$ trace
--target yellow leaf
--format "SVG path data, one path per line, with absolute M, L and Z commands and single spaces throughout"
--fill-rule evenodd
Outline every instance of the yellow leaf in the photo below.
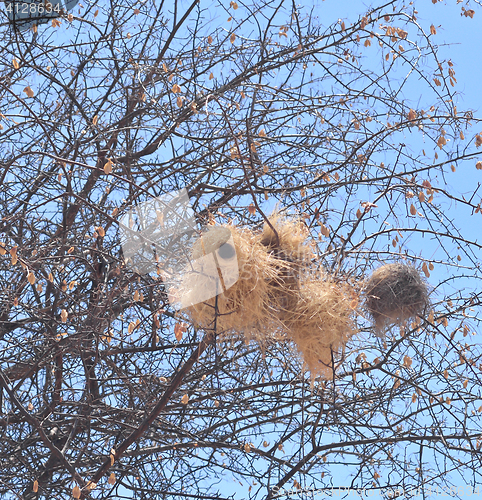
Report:
M 56 19 L 52 19 L 52 27 L 59 27 L 61 26 L 61 22 L 58 19 L 54 18 Z
M 39 488 L 38 480 L 35 480 L 33 484 L 33 488 L 32 489 L 34 493 L 38 492 L 38 486 Z
M 181 403 L 185 405 L 187 405 L 189 401 L 189 396 L 186 394 L 185 393 L 181 399 Z
M 112 171 L 112 166 L 113 164 L 111 159 L 109 158 L 107 163 L 103 167 L 105 174 L 110 174 Z
M 230 36 L 230 41 L 233 45 L 234 44 L 236 37 L 235 33 L 232 33 L 231 38 Z
M 26 93 L 28 97 L 32 98 L 35 95 L 33 91 L 30 87 L 31 86 L 28 86 L 22 91 Z
M 13 57 L 12 63 L 15 69 L 19 69 L 20 66 L 19 63 L 15 57 Z
M 113 485 L 115 484 L 116 480 L 115 474 L 112 472 L 109 477 L 108 482 L 108 484 Z
M 36 279 L 34 274 L 31 270 L 28 274 L 27 279 L 29 283 L 33 285 L 35 283 Z
M 80 499 L 81 495 L 81 491 L 78 485 L 75 485 L 72 491 L 72 495 L 74 499 Z

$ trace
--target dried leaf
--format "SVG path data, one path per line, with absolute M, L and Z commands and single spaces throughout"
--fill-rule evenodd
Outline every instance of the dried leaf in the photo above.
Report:
M 436 29 L 433 24 L 430 27 L 430 32 L 433 36 L 434 35 L 437 33 L 436 30 Z
M 115 474 L 112 472 L 109 477 L 108 482 L 108 484 L 113 485 L 115 484 L 116 480 Z
M 24 88 L 23 93 L 24 91 L 27 95 L 27 96 L 31 98 L 35 95 L 33 91 L 30 87 L 31 86 L 28 86 Z
M 20 65 L 16 58 L 14 56 L 12 62 L 12 63 L 15 69 L 19 69 Z
M 430 275 L 426 262 L 424 262 L 422 266 L 422 269 L 424 273 L 427 278 L 431 276 Z
M 180 93 L 181 92 L 181 88 L 178 84 L 174 84 L 171 90 L 172 90 L 172 92 L 176 94 L 176 93 Z
M 235 44 L 234 43 L 236 39 L 236 37 L 235 33 L 232 33 L 230 39 L 231 44 Z
M 67 322 L 68 314 L 68 312 L 64 309 L 62 309 L 61 314 L 61 319 L 63 323 Z
M 187 327 L 186 324 L 182 323 L 176 323 L 174 330 L 175 336 L 177 341 L 181 341 L 184 333 L 187 331 Z
M 105 174 L 110 174 L 112 171 L 112 167 L 113 163 L 111 159 L 109 158 L 107 163 L 103 167 Z
M 29 282 L 32 286 L 35 283 L 36 279 L 34 273 L 31 271 L 30 271 L 27 276 L 28 283 Z
M 92 123 L 95 127 L 96 126 L 98 122 L 98 117 L 99 119 L 98 115 L 95 115 L 93 118 Z
M 188 394 L 184 394 L 181 399 L 181 403 L 185 405 L 187 405 L 189 401 L 189 397 Z
M 412 215 L 416 215 L 416 209 L 413 204 L 411 204 L 410 209 L 411 216 Z
M 78 485 L 75 485 L 72 491 L 72 495 L 74 499 L 80 499 L 81 495 L 81 491 Z

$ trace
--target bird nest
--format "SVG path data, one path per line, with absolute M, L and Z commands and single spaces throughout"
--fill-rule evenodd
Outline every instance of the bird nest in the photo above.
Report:
M 401 324 L 411 318 L 422 314 L 429 304 L 429 297 L 427 285 L 416 268 L 410 264 L 395 263 L 382 266 L 375 270 L 364 286 L 365 302 L 365 307 L 374 321 L 377 334 L 382 334 L 386 327 L 391 324 Z
M 312 248 L 308 241 L 308 231 L 300 221 L 287 219 L 275 214 L 259 233 L 232 225 L 213 226 L 197 241 L 192 250 L 193 262 L 200 261 L 214 254 L 214 266 L 201 265 L 196 272 L 187 273 L 182 285 L 185 308 L 193 323 L 205 329 L 214 329 L 223 336 L 228 333 L 241 335 L 246 341 L 255 340 L 264 348 L 267 343 L 281 341 L 288 339 L 294 342 L 312 376 L 332 374 L 334 357 L 343 350 L 345 343 L 355 332 L 353 313 L 358 301 L 356 293 L 348 285 L 336 283 L 327 275 L 317 272 L 319 279 L 313 280 L 316 265 Z M 207 289 L 219 291 L 207 299 L 203 299 Z

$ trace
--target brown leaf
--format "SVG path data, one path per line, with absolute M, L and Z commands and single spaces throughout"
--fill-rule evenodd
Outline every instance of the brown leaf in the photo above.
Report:
M 248 212 L 252 215 L 254 215 L 256 212 L 256 208 L 252 202 L 248 207 Z
M 235 44 L 234 43 L 236 39 L 236 37 L 235 33 L 232 33 L 230 39 L 231 44 Z
M 29 283 L 33 285 L 35 283 L 36 279 L 34 273 L 31 271 L 30 271 L 27 276 L 27 279 Z
M 422 266 L 422 270 L 427 278 L 430 277 L 430 273 L 427 266 L 426 262 L 424 262 Z
M 181 399 L 181 403 L 185 405 L 187 405 L 189 401 L 189 397 L 188 394 L 184 394 Z
M 19 69 L 20 65 L 16 58 L 14 56 L 12 62 L 12 63 L 15 69 Z
M 184 333 L 187 331 L 187 327 L 186 324 L 182 323 L 176 323 L 174 330 L 175 336 L 177 341 L 181 341 Z
M 115 474 L 112 472 L 109 477 L 108 482 L 108 484 L 113 485 L 115 484 L 116 480 Z
M 33 91 L 30 87 L 31 86 L 28 86 L 22 91 L 26 93 L 28 97 L 32 98 L 35 95 Z
M 411 215 L 416 215 L 416 209 L 414 205 L 412 204 L 411 203 L 410 210 Z
M 81 491 L 78 485 L 75 485 L 72 491 L 72 495 L 74 499 L 80 499 L 81 495 Z
M 63 323 L 67 322 L 68 314 L 68 312 L 64 309 L 62 309 L 61 314 L 61 319 Z
M 432 24 L 430 27 L 430 33 L 433 35 L 437 34 L 436 33 L 436 29 L 434 25 Z

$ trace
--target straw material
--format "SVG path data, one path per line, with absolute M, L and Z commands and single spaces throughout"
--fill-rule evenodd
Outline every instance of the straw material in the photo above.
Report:
M 193 259 L 199 259 L 213 252 L 219 253 L 227 245 L 234 245 L 239 273 L 237 281 L 217 296 L 203 301 L 196 301 L 196 294 L 212 285 L 213 278 L 202 273 L 187 275 L 183 287 L 189 297 L 190 304 L 186 311 L 197 326 L 204 328 L 215 328 L 218 333 L 225 335 L 229 332 L 242 335 L 246 341 L 256 340 L 263 350 L 267 343 L 288 339 L 294 342 L 313 378 L 318 375 L 333 376 L 333 361 L 343 350 L 345 344 L 356 331 L 353 316 L 359 298 L 353 288 L 346 284 L 335 283 L 329 276 L 323 275 L 317 280 L 313 279 L 317 265 L 312 248 L 307 239 L 309 234 L 301 221 L 288 219 L 276 214 L 269 219 L 277 234 L 266 223 L 261 234 L 231 225 L 212 226 L 193 247 Z M 233 252 L 228 249 L 225 253 L 230 257 Z
M 394 263 L 382 266 L 374 271 L 366 283 L 364 289 L 366 309 L 374 321 L 377 335 L 382 336 L 385 328 L 391 324 L 400 324 L 413 317 L 420 315 L 429 304 L 427 285 L 416 268 L 408 264 Z
M 353 290 L 346 284 L 337 284 L 326 277 L 322 280 L 304 282 L 300 290 L 297 303 L 295 308 L 285 315 L 284 321 L 288 336 L 296 345 L 299 351 L 303 356 L 304 362 L 311 373 L 312 379 L 318 375 L 332 377 L 334 368 L 333 362 L 343 351 L 346 343 L 356 332 L 353 314 L 358 302 L 357 297 Z
M 221 241 L 225 241 L 225 236 L 220 229 L 228 230 L 234 244 L 239 272 L 239 276 L 236 282 L 217 296 L 203 302 L 195 303 L 186 310 L 194 323 L 203 328 L 215 328 L 220 333 L 224 331 L 235 331 L 244 334 L 248 339 L 255 338 L 259 340 L 275 327 L 277 321 L 269 300 L 271 295 L 270 291 L 277 279 L 277 260 L 270 255 L 259 241 L 258 237 L 250 231 L 241 229 L 234 226 L 214 226 L 200 239 L 199 244 L 193 246 L 193 257 L 197 258 L 201 254 L 207 255 L 218 247 Z M 212 286 L 210 277 L 201 276 L 189 277 L 184 285 L 185 289 L 192 289 L 203 290 L 208 286 Z

